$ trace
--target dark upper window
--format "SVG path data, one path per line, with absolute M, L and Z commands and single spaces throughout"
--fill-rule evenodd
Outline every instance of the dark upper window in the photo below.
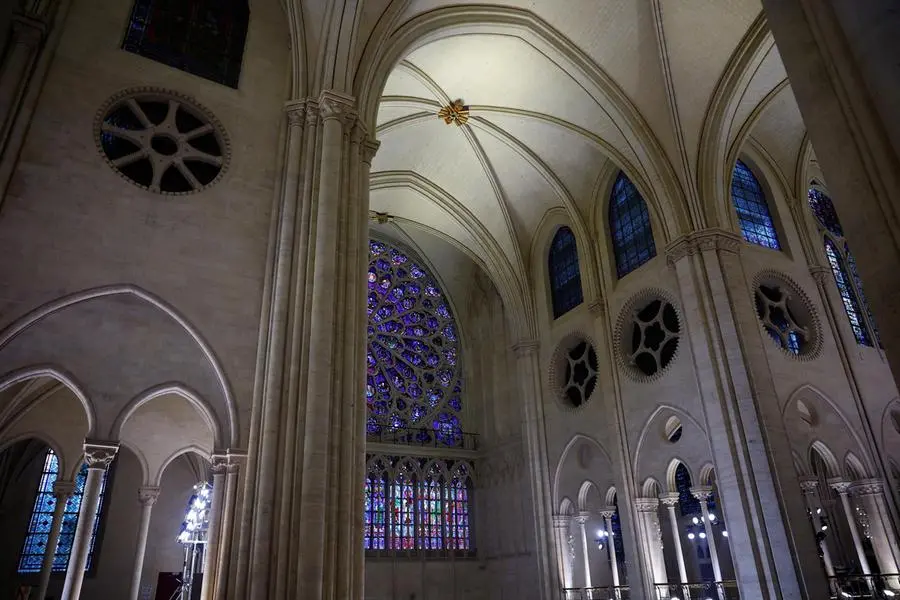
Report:
M 620 172 L 614 184 L 610 200 L 609 213 L 609 225 L 612 237 L 618 278 L 622 277 L 633 271 L 657 255 L 648 210 L 644 200 L 634 185 L 624 173 Z
M 548 261 L 554 319 L 557 318 L 582 303 L 583 299 L 576 242 L 574 235 L 568 227 L 563 226 L 558 229 L 552 241 Z
M 779 250 L 780 246 L 777 234 L 762 187 L 748 166 L 738 159 L 733 172 L 732 185 L 732 200 L 735 207 L 743 237 L 746 241 L 769 248 Z
M 122 48 L 126 50 L 195 75 L 235 88 L 238 84 L 249 17 L 248 0 L 135 0 Z
M 675 478 L 677 490 L 679 494 L 679 505 L 682 516 L 697 515 L 702 512 L 699 501 L 694 496 L 691 491 L 692 483 L 689 472 L 683 463 L 679 463 L 675 472 Z
M 877 328 L 864 294 L 862 283 L 857 271 L 855 261 L 844 236 L 840 222 L 832 201 L 827 195 L 815 188 L 810 188 L 808 192 L 809 205 L 817 221 L 818 227 L 824 238 L 826 256 L 857 343 L 873 347 L 874 342 L 879 342 Z

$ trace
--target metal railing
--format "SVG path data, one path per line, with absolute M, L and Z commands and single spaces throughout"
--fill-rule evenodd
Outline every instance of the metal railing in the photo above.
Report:
M 478 434 L 463 432 L 455 440 L 449 439 L 445 436 L 439 439 L 439 431 L 431 428 L 394 428 L 382 427 L 376 432 L 367 432 L 367 442 L 412 446 L 446 448 L 450 448 L 473 451 L 478 450 Z
M 736 581 L 732 580 L 715 582 L 690 582 L 683 584 L 655 584 L 656 598 L 662 600 L 739 600 L 739 594 Z
M 872 575 L 844 575 L 828 578 L 829 596 L 832 600 L 866 599 L 887 600 L 895 598 L 900 599 L 900 574 L 876 574 Z
M 630 600 L 629 586 L 599 586 L 588 588 L 566 588 L 562 591 L 564 600 Z

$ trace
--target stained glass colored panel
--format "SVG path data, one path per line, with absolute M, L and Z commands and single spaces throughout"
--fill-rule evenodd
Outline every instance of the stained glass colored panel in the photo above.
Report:
M 447 549 L 460 550 L 468 550 L 470 544 L 468 488 L 464 481 L 455 480 L 444 487 L 445 501 L 444 512 L 446 536 L 445 545 Z
M 366 398 L 368 407 L 367 434 L 379 441 L 430 445 L 436 443 L 452 447 L 462 445 L 462 431 L 458 416 L 462 408 L 462 382 L 458 335 L 451 309 L 435 279 L 419 264 L 402 251 L 384 242 L 371 240 L 369 254 Z
M 442 489 L 439 472 L 429 475 L 420 485 L 417 514 L 419 515 L 417 531 L 417 548 L 427 550 L 441 550 L 444 545 L 444 538 L 442 528 Z
M 757 179 L 749 168 L 741 161 L 737 161 L 733 172 L 732 185 L 732 198 L 744 239 L 751 243 L 778 250 L 780 246 L 776 231 L 763 190 Z
M 852 278 L 862 306 L 865 310 L 872 336 L 877 344 L 881 345 L 880 337 L 874 317 L 872 313 L 865 295 L 862 282 L 857 270 L 855 260 L 846 243 L 844 245 L 844 255 Z
M 573 233 L 568 227 L 562 226 L 556 233 L 552 241 L 548 259 L 549 275 L 554 318 L 558 318 L 583 302 L 583 298 L 576 241 Z
M 633 271 L 657 255 L 648 210 L 644 200 L 636 188 L 624 173 L 620 173 L 613 186 L 609 209 L 609 220 L 618 277 L 620 278 Z
M 392 485 L 391 500 L 391 530 L 390 541 L 391 549 L 398 550 L 415 550 L 416 515 L 415 510 L 415 486 L 410 477 L 400 474 Z
M 808 189 L 808 200 L 810 207 L 820 226 L 836 236 L 843 237 L 844 234 L 838 217 L 832 201 L 829 196 L 814 188 Z
M 128 51 L 184 71 L 234 88 L 238 87 L 245 41 L 249 19 L 249 8 L 247 0 L 135 0 L 122 48 Z
M 364 518 L 365 527 L 364 538 L 364 547 L 368 550 L 384 550 L 387 531 L 386 523 L 387 509 L 387 486 L 382 475 L 370 475 L 366 480 Z
M 826 255 L 849 321 L 857 342 L 864 345 L 872 346 L 872 340 L 863 320 L 858 298 L 852 284 L 843 259 L 833 241 L 826 237 L 825 242 Z
M 690 475 L 684 464 L 679 464 L 676 469 L 675 476 L 676 484 L 679 495 L 679 505 L 682 516 L 695 515 L 702 513 L 699 502 L 693 495 L 690 490 L 692 484 Z
M 52 450 L 48 450 L 28 531 L 19 566 L 19 573 L 39 573 L 50 531 L 55 503 L 53 488 L 58 476 L 58 459 Z M 88 470 L 87 465 L 83 465 L 76 478 L 74 493 L 67 500 L 62 522 L 59 539 L 54 557 L 53 572 L 65 572 L 71 552 L 78 521 L 79 512 Z M 86 571 L 92 568 L 93 555 L 105 497 L 107 473 L 105 472 L 101 481 L 100 499 L 91 539 Z

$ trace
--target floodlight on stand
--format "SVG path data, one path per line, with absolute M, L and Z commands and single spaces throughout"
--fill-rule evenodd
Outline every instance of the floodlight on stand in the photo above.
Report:
M 208 539 L 209 517 L 212 494 L 212 486 L 207 482 L 200 482 L 194 486 L 192 495 L 188 503 L 185 515 L 177 541 L 184 546 L 184 563 L 181 584 L 172 599 L 190 600 L 195 576 L 202 568 L 205 549 Z

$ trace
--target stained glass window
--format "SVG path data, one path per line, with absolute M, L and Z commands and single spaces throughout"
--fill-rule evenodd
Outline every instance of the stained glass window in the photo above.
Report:
M 810 188 L 808 192 L 808 201 L 820 231 L 823 235 L 826 256 L 855 338 L 859 344 L 874 346 L 873 341 L 879 343 L 877 328 L 865 297 L 862 282 L 857 272 L 855 260 L 843 236 L 843 230 L 831 198 L 818 189 Z
M 567 227 L 563 226 L 558 229 L 551 243 L 548 260 L 550 285 L 554 318 L 558 318 L 583 302 L 583 298 L 576 241 L 573 232 Z
M 463 444 L 460 420 L 462 384 L 458 335 L 451 309 L 435 279 L 422 265 L 409 257 L 408 253 L 384 242 L 372 240 L 369 246 L 366 398 L 368 407 L 367 432 L 371 440 L 455 447 Z
M 679 496 L 679 505 L 682 516 L 696 515 L 702 513 L 699 501 L 693 495 L 690 490 L 692 484 L 689 472 L 683 463 L 680 463 L 676 469 L 675 474 L 676 485 Z
M 164 64 L 237 89 L 249 19 L 249 8 L 247 0 L 135 0 L 122 48 L 126 50 Z
M 609 209 L 609 225 L 612 237 L 618 278 L 622 277 L 633 271 L 654 257 L 656 253 L 648 209 L 644 200 L 637 189 L 624 173 L 620 172 L 613 186 Z
M 780 246 L 777 234 L 762 187 L 755 176 L 746 164 L 738 160 L 733 171 L 732 186 L 732 198 L 744 239 L 748 242 L 769 248 L 779 250 Z
M 471 481 L 470 468 L 465 462 L 453 465 L 452 461 L 430 460 L 423 468 L 413 459 L 391 459 L 389 466 L 380 458 L 370 460 L 365 489 L 364 548 L 369 551 L 468 551 L 472 549 L 469 517 L 471 502 Z
M 56 500 L 52 490 L 59 474 L 59 459 L 51 449 L 47 452 L 34 506 L 25 542 L 19 563 L 19 573 L 39 573 L 49 537 Z M 74 492 L 67 501 L 62 523 L 58 544 L 54 554 L 53 572 L 66 572 L 74 540 L 82 498 L 87 476 L 87 465 L 83 465 L 76 478 Z M 86 571 L 91 571 L 94 548 L 101 519 L 106 487 L 107 474 L 105 472 L 101 482 L 100 499 L 91 538 Z

